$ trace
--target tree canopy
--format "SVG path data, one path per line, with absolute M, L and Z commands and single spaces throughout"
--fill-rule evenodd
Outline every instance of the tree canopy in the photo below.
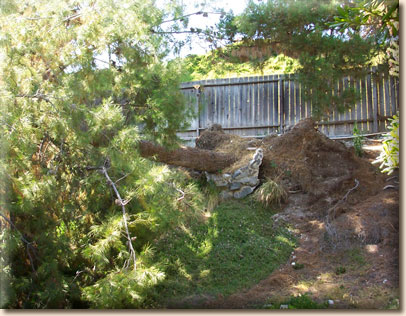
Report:
M 139 257 L 158 224 L 162 232 L 169 228 L 180 214 L 173 197 L 179 194 L 174 188 L 187 180 L 140 157 L 137 146 L 142 130 L 142 137 L 169 146 L 176 143 L 176 131 L 182 128 L 190 115 L 179 88 L 181 69 L 178 63 L 166 63 L 165 58 L 183 44 L 175 41 L 170 33 L 186 25 L 180 18 L 184 9 L 174 0 L 159 8 L 154 0 L 126 1 L 107 0 L 93 1 L 17 1 L 9 0 L 0 3 L 1 88 L 1 132 L 2 136 L 1 175 L 1 221 L 11 229 L 1 231 L 2 242 L 2 285 L 10 284 L 8 297 L 2 295 L 2 306 L 28 308 L 87 306 L 136 307 L 142 302 L 142 291 L 162 277 L 162 273 L 153 266 L 144 264 Z M 99 303 L 109 298 L 105 291 L 117 280 L 123 280 L 116 288 L 112 300 L 103 305 Z M 160 221 L 163 212 L 167 220 Z
M 324 0 L 320 1 L 312 0 L 284 1 L 280 0 L 254 1 L 250 0 L 243 14 L 234 17 L 231 13 L 227 14 L 219 24 L 222 36 L 231 43 L 237 41 L 248 46 L 253 45 L 269 47 L 275 53 L 281 53 L 297 59 L 300 65 L 297 79 L 302 83 L 308 98 L 312 100 L 313 110 L 313 116 L 320 118 L 328 115 L 332 110 L 337 109 L 343 111 L 354 103 L 358 96 L 355 90 L 349 89 L 340 92 L 335 86 L 337 81 L 345 76 L 351 76 L 355 78 L 365 75 L 371 65 L 383 63 L 382 54 L 388 46 L 387 33 L 387 28 L 381 26 L 389 26 L 393 29 L 393 24 L 398 18 L 398 8 L 395 1 L 342 1 Z M 393 36 L 397 35 L 391 30 Z

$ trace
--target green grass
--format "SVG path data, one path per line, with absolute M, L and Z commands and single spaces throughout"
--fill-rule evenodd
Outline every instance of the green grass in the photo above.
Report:
M 346 252 L 346 254 L 351 261 L 353 263 L 360 267 L 365 266 L 367 262 L 366 261 L 362 253 L 362 251 L 361 249 L 357 247 L 355 247 L 348 249 Z
M 159 262 L 158 266 L 165 272 L 167 278 L 155 288 L 154 298 L 159 301 L 158 305 L 165 306 L 166 301 L 196 295 L 228 295 L 240 289 L 251 286 L 264 278 L 282 263 L 286 262 L 290 253 L 295 245 L 295 241 L 286 228 L 273 228 L 271 217 L 273 213 L 256 202 L 251 197 L 242 201 L 226 201 L 216 207 L 206 221 L 192 223 L 189 227 L 180 227 L 169 234 L 155 244 L 155 253 L 154 262 Z
M 342 266 L 338 266 L 340 267 L 337 267 L 335 271 L 336 273 L 336 275 L 344 274 L 346 272 L 346 268 Z

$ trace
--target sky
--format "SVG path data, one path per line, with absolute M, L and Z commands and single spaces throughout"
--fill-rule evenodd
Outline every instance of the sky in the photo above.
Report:
M 227 12 L 232 10 L 235 15 L 242 13 L 247 4 L 248 0 L 213 0 L 212 3 L 215 7 L 219 8 L 223 8 Z M 189 27 L 200 28 L 204 29 L 207 26 L 214 25 L 219 22 L 220 15 L 216 14 L 209 14 L 207 18 L 200 15 L 193 16 L 190 20 Z M 197 38 L 193 42 L 192 48 L 184 47 L 180 55 L 184 57 L 190 54 L 203 54 L 207 53 L 210 49 L 209 44 L 206 42 Z M 184 0 L 184 4 L 189 8 L 185 12 L 195 12 L 199 10 L 194 7 L 194 6 L 202 1 L 195 0 Z
M 215 8 L 223 8 L 226 13 L 232 10 L 235 15 L 242 13 L 246 6 L 248 0 L 206 0 L 212 4 Z M 208 41 L 200 40 L 195 35 L 191 47 L 187 45 L 183 47 L 179 55 L 181 57 L 185 57 L 190 54 L 195 54 L 199 55 L 206 54 L 210 49 Z M 209 14 L 207 18 L 201 15 L 195 15 L 190 19 L 188 27 L 200 28 L 203 29 L 207 26 L 213 26 L 219 22 L 220 16 L 219 14 Z M 196 8 L 197 5 L 205 0 L 183 0 L 186 7 L 185 14 L 196 12 L 201 10 L 200 7 Z M 109 66 L 105 63 L 108 61 L 108 56 L 107 51 L 97 56 L 96 65 L 100 70 Z M 169 54 L 168 59 L 172 59 L 179 56 L 177 55 Z M 185 37 L 184 35 L 176 35 L 179 40 Z M 165 2 L 166 0 L 157 0 L 157 5 L 159 6 L 161 1 Z M 207 11 L 213 12 L 213 10 L 208 8 Z

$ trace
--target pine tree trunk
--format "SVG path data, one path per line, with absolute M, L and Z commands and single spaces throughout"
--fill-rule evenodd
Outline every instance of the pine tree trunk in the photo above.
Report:
M 200 171 L 205 171 L 213 173 L 217 172 L 233 164 L 237 159 L 234 155 L 226 153 L 221 153 L 209 150 L 187 147 L 181 147 L 173 150 L 169 150 L 164 147 L 148 141 L 139 141 L 139 147 L 140 155 L 145 158 L 150 158 L 154 157 L 156 161 L 162 162 L 167 164 L 184 167 Z

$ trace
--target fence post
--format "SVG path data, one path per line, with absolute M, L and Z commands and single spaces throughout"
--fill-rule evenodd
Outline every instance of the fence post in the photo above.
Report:
M 280 108 L 280 114 L 279 112 L 280 120 L 280 134 L 283 134 L 284 132 L 284 93 L 284 81 L 281 77 L 281 79 L 279 79 L 279 90 L 280 96 L 279 94 Z
M 372 66 L 371 71 L 371 75 L 372 91 L 372 95 L 373 115 L 373 132 L 378 132 L 378 102 L 377 87 L 377 83 L 375 79 L 374 78 L 373 74 L 376 68 Z
M 194 87 L 196 95 L 196 103 L 195 108 L 196 106 L 197 119 L 196 136 L 196 138 L 198 138 L 200 134 L 200 114 L 201 114 L 199 110 L 200 91 L 200 85 L 194 85 Z

